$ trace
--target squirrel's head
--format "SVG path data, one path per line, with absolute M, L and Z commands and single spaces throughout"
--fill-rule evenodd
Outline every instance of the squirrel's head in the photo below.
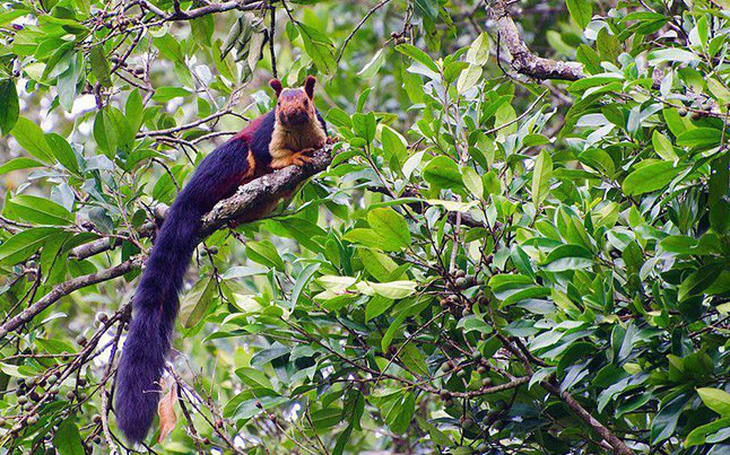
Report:
M 313 101 L 314 89 L 316 82 L 315 76 L 308 75 L 303 86 L 295 88 L 283 88 L 281 82 L 277 79 L 272 79 L 269 83 L 276 93 L 277 97 L 276 113 L 277 119 L 282 125 L 292 127 L 306 124 L 316 119 L 316 113 Z

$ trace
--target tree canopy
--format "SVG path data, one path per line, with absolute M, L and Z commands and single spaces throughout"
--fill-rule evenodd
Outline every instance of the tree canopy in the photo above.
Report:
M 385 0 L 375 1 L 259 0 L 17 0 L 0 2 L 0 342 L 0 453 L 47 454 L 169 453 L 336 454 L 383 450 L 390 453 L 507 454 L 730 454 L 730 178 L 727 130 L 730 101 L 730 3 L 726 0 L 547 0 Z M 157 421 L 144 445 L 131 447 L 117 430 L 113 407 L 115 376 L 136 284 L 167 208 L 201 158 L 275 104 L 267 79 L 278 76 L 286 86 L 299 86 L 309 73 L 319 77 L 314 101 L 339 142 L 318 151 L 312 164 L 286 169 L 246 185 L 207 216 L 186 284 Z M 234 222 L 266 201 L 277 200 L 296 190 L 272 215 L 238 225 Z

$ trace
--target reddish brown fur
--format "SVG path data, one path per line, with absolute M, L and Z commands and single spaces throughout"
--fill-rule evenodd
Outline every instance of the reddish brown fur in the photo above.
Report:
M 253 120 L 242 130 L 236 134 L 235 138 L 239 138 L 244 140 L 248 144 L 250 144 L 254 134 L 259 128 L 262 122 L 264 117 L 263 116 L 257 118 Z

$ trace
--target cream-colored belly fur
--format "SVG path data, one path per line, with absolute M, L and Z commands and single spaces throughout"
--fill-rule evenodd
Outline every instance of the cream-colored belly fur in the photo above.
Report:
M 272 159 L 283 158 L 293 153 L 310 148 L 320 148 L 324 146 L 326 142 L 326 135 L 319 121 L 315 119 L 312 123 L 293 128 L 285 128 L 278 121 L 275 125 L 270 144 L 269 149 Z

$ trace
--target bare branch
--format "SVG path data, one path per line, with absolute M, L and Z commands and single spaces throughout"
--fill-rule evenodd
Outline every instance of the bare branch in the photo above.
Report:
M 265 5 L 265 1 L 253 0 L 236 0 L 218 3 L 213 3 L 203 6 L 185 11 L 176 8 L 176 11 L 172 13 L 167 13 L 146 0 L 139 0 L 139 4 L 161 18 L 165 21 L 185 21 L 190 20 L 207 15 L 224 12 L 232 10 L 249 11 L 263 8 Z
M 346 38 L 338 54 L 336 61 L 339 63 L 344 53 L 346 48 L 353 37 L 358 30 L 365 24 L 372 14 L 386 4 L 390 2 L 390 0 L 382 0 L 372 8 L 368 12 L 356 26 Z
M 141 262 L 139 258 L 135 258 L 124 262 L 118 265 L 102 271 L 78 277 L 62 283 L 56 286 L 47 294 L 1 326 L 0 327 L 0 338 L 4 338 L 9 332 L 21 327 L 62 297 L 66 296 L 76 290 L 121 276 L 132 270 L 141 266 Z
M 495 21 L 498 35 L 512 57 L 511 65 L 519 73 L 539 80 L 556 79 L 574 81 L 585 77 L 581 64 L 573 62 L 563 62 L 539 57 L 532 53 L 523 40 L 519 30 L 507 10 L 507 6 L 504 0 L 484 0 L 491 18 Z

